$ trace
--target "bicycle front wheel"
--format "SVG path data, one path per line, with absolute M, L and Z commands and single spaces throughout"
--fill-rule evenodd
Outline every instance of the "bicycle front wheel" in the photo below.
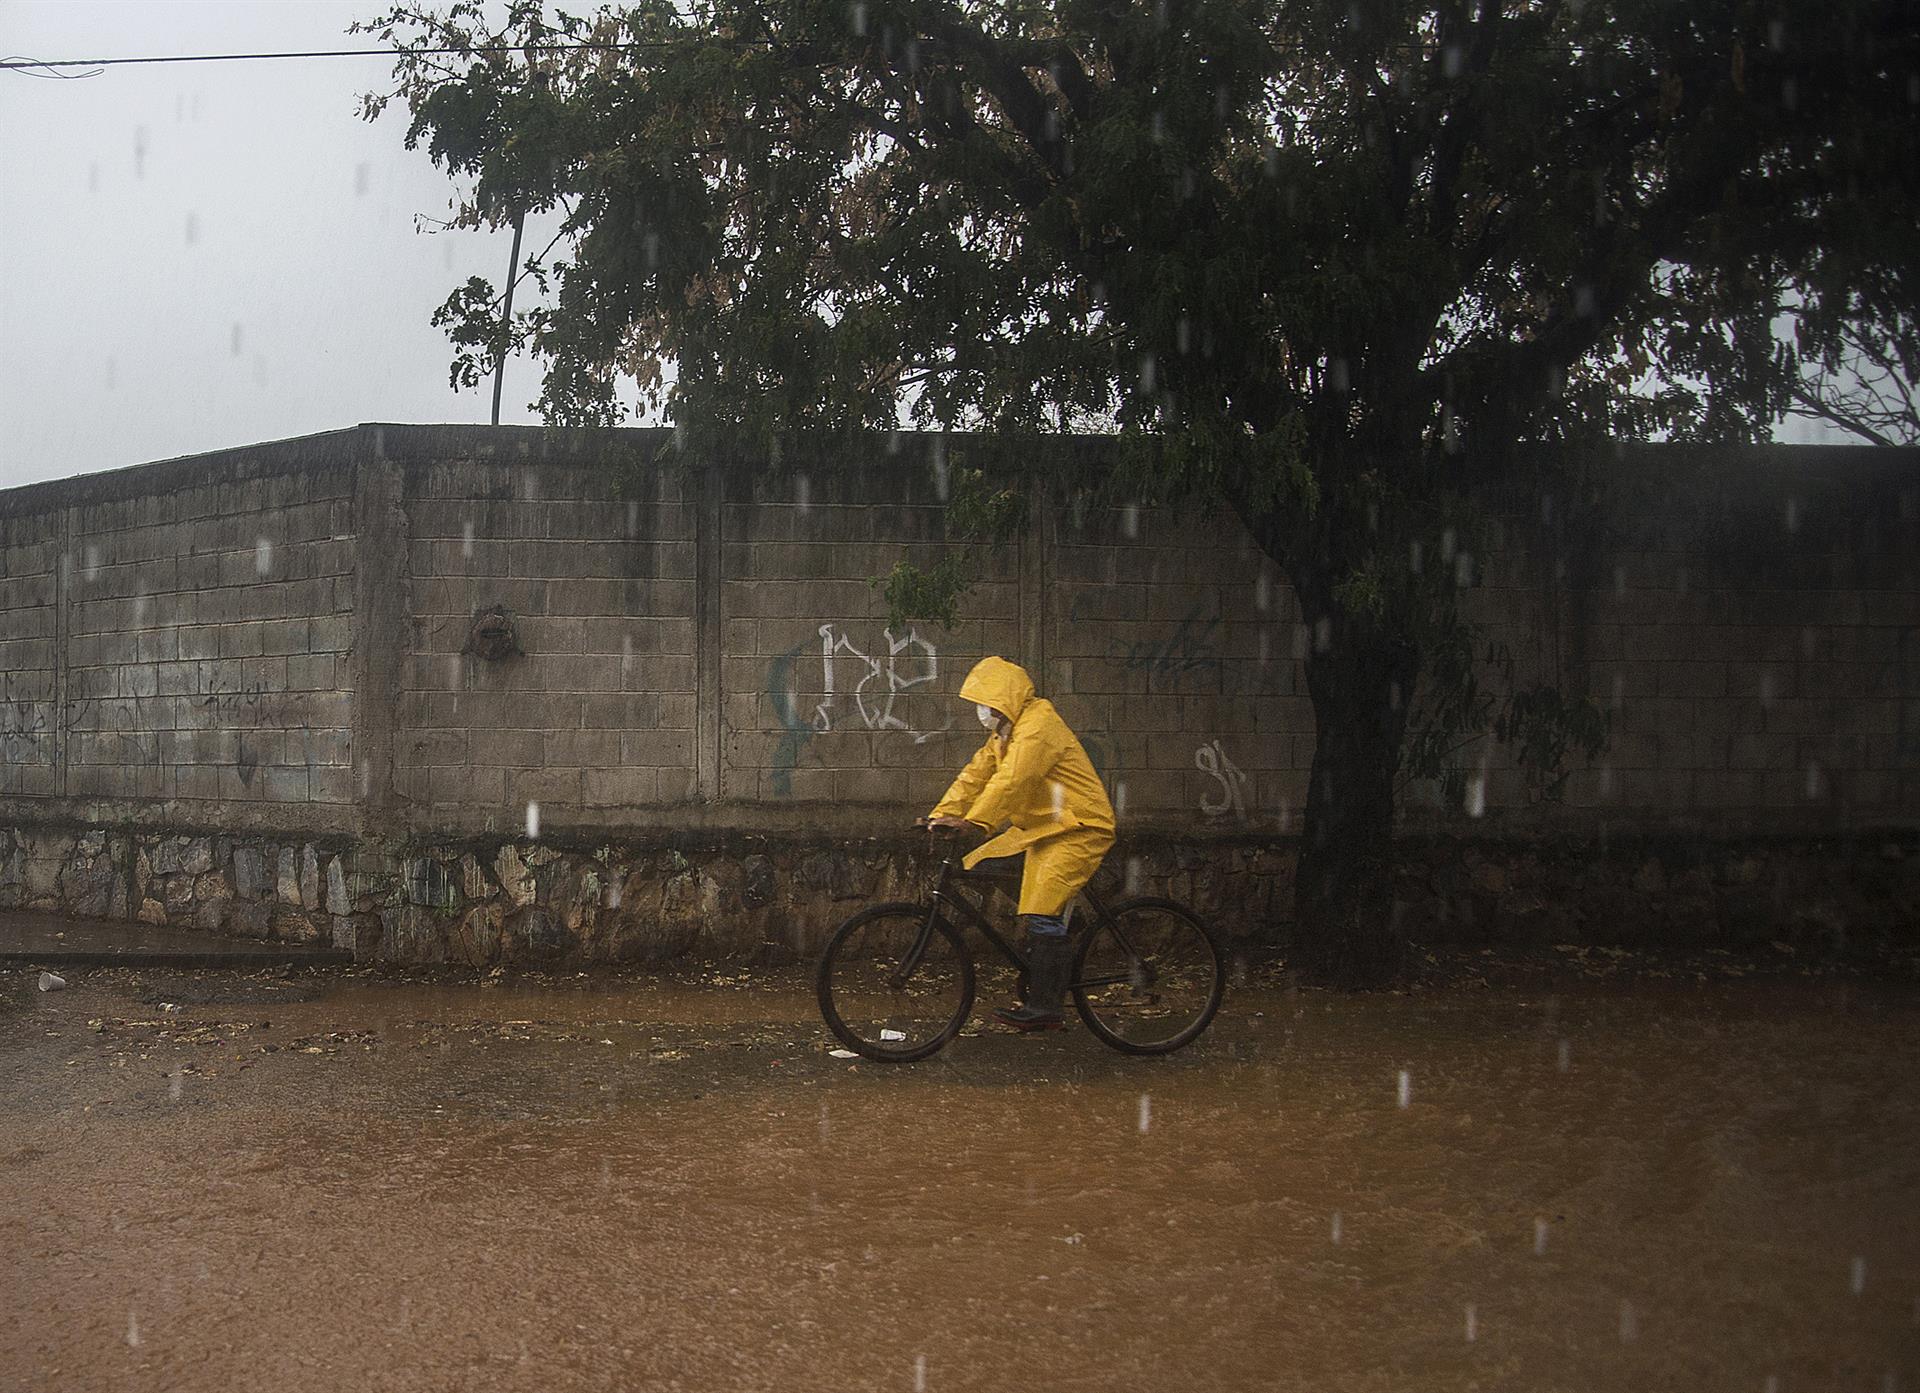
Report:
M 1106 1044 L 1127 1054 L 1167 1054 L 1193 1041 L 1207 1028 L 1223 999 L 1225 979 L 1223 956 L 1211 932 L 1191 910 L 1165 899 L 1135 899 L 1120 903 L 1084 938 L 1076 958 L 1071 996 L 1087 1028 Z
M 930 1057 L 954 1037 L 968 1018 L 975 995 L 974 966 L 959 936 L 936 912 L 930 923 L 927 906 L 889 902 L 863 910 L 848 919 L 831 935 L 816 971 L 817 998 L 824 1018 L 832 1033 L 849 1048 L 870 1059 L 895 1064 Z

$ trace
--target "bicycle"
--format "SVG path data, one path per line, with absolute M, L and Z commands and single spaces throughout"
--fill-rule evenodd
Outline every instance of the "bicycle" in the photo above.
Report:
M 856 912 L 833 931 L 815 971 L 816 995 L 827 1026 L 842 1043 L 867 1059 L 900 1064 L 928 1058 L 953 1040 L 970 1017 L 976 989 L 975 961 L 946 911 L 954 907 L 979 930 L 1018 973 L 1023 996 L 1027 977 L 1025 958 L 963 891 L 965 881 L 1004 887 L 1006 876 L 962 870 L 952 856 L 943 861 L 935 887 L 925 902 L 885 902 Z M 1127 897 L 1107 908 L 1090 887 L 1081 894 L 1092 927 L 1080 934 L 1069 989 L 1077 1014 L 1094 1036 L 1116 1050 L 1135 1055 L 1164 1055 L 1191 1043 L 1210 1025 L 1225 992 L 1224 958 L 1214 932 L 1187 907 L 1165 898 Z

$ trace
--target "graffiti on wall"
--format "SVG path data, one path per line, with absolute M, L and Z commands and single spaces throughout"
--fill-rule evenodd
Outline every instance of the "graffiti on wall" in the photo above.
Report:
M 896 639 L 890 628 L 882 631 L 881 642 L 863 649 L 845 627 L 825 622 L 817 627 L 818 641 L 801 643 L 774 658 L 768 667 L 767 694 L 782 734 L 773 756 L 773 792 L 778 796 L 792 795 L 792 771 L 812 737 L 838 728 L 901 732 L 920 744 L 952 728 L 952 711 L 942 712 L 941 724 L 915 720 L 911 695 L 917 688 L 930 690 L 939 673 L 939 648 L 912 629 Z M 821 693 L 810 712 L 802 710 L 801 691 Z M 817 682 L 812 681 L 814 661 L 819 663 Z
M 839 694 L 847 693 L 847 678 L 856 678 L 850 691 L 855 709 L 867 729 L 908 731 L 918 744 L 951 727 L 951 717 L 944 726 L 919 732 L 894 711 L 901 694 L 938 679 L 938 649 L 911 629 L 897 640 L 890 629 L 882 631 L 887 650 L 884 662 L 860 650 L 846 632 L 829 623 L 820 626 L 823 701 L 815 707 L 813 721 L 816 731 L 831 731 L 837 695 L 836 675 L 839 679 Z
M 1208 616 L 1205 604 L 1195 604 L 1168 634 L 1160 637 L 1125 640 L 1117 638 L 1110 641 L 1110 651 L 1125 669 L 1178 678 L 1194 673 L 1218 672 L 1223 664 L 1215 642 L 1222 620 L 1217 608 Z
M 13 674 L 4 672 L 0 677 L 0 758 L 10 764 L 47 763 L 51 761 L 51 739 L 54 703 L 49 700 L 36 700 L 25 697 L 16 687 Z
M 1203 814 L 1216 817 L 1230 815 L 1241 820 L 1247 817 L 1247 776 L 1232 762 L 1219 739 L 1197 748 L 1194 757 L 1194 766 L 1216 781 L 1218 787 L 1201 798 L 1200 809 Z

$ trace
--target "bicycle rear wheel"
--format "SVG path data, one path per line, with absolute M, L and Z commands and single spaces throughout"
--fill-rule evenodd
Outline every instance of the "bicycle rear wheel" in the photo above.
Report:
M 1095 924 L 1076 954 L 1072 990 L 1075 1007 L 1088 1029 L 1104 1043 L 1122 1052 L 1145 1055 L 1170 1053 L 1193 1041 L 1207 1028 L 1223 999 L 1225 979 L 1223 956 L 1210 930 L 1190 910 L 1170 900 L 1143 898 L 1121 902 Z
M 833 1034 L 849 1048 L 870 1059 L 894 1064 L 927 1058 L 945 1045 L 968 1019 L 975 993 L 974 966 L 958 934 L 937 913 L 929 924 L 927 906 L 897 902 L 871 906 L 850 917 L 831 935 L 816 971 L 816 991 L 823 1017 Z

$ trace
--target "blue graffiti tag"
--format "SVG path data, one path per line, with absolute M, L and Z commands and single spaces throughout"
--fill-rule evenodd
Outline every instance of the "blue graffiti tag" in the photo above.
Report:
M 799 711 L 798 682 L 794 665 L 816 645 L 804 640 L 772 660 L 768 669 L 767 693 L 773 710 L 782 727 L 782 735 L 774 754 L 772 787 L 776 796 L 792 796 L 792 773 L 804 748 L 816 732 L 811 719 Z

